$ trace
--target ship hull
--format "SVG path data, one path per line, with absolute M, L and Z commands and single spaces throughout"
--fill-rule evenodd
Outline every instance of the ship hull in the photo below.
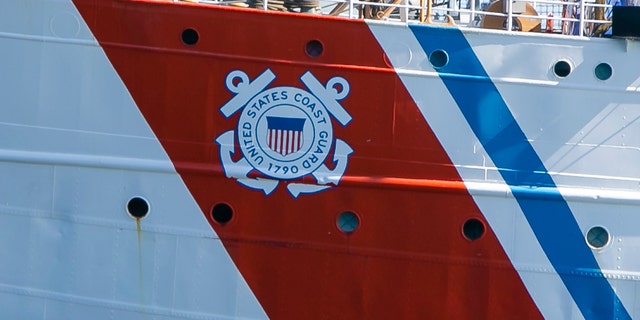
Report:
M 163 1 L 73 1 L 49 1 L 36 8 L 27 2 L 0 5 L 0 70 L 4 74 L 0 128 L 0 220 L 3 226 L 0 249 L 6 259 L 0 266 L 0 314 L 7 317 L 54 319 L 85 318 L 211 319 L 216 318 L 335 319 L 513 318 L 623 318 L 638 315 L 634 307 L 640 261 L 635 258 L 639 171 L 637 167 L 638 91 L 637 41 L 622 39 L 590 39 L 412 24 L 396 24 Z M 612 75 L 605 80 L 596 69 L 611 67 Z

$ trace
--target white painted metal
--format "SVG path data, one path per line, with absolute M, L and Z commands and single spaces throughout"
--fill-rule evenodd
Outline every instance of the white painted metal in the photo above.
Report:
M 592 226 L 605 226 L 614 240 L 604 248 L 593 252 L 603 272 L 632 316 L 639 316 L 635 307 L 639 281 L 640 260 L 636 259 L 640 247 L 635 226 L 640 225 L 640 215 L 636 214 L 640 197 L 639 146 L 640 127 L 636 120 L 640 118 L 640 95 L 626 88 L 637 84 L 637 70 L 627 67 L 627 62 L 634 57 L 622 39 L 590 39 L 529 34 L 510 37 L 507 32 L 464 30 L 464 35 L 547 168 L 572 210 L 584 235 Z M 369 23 L 370 28 L 386 52 L 400 77 L 461 175 L 474 199 L 488 221 L 540 310 L 546 318 L 557 319 L 582 318 L 581 314 L 539 245 L 523 214 L 500 175 L 460 112 L 451 96 L 442 94 L 447 91 L 417 40 L 407 26 Z M 552 73 L 553 64 L 561 59 L 572 61 L 573 72 L 563 80 Z M 614 76 L 606 81 L 595 79 L 594 69 L 598 62 L 609 62 L 614 70 Z M 547 96 L 540 96 L 541 89 L 546 89 Z
M 6 318 L 52 319 L 209 318 L 265 318 L 265 314 L 197 206 L 98 44 L 69 0 L 30 1 L 24 0 L 0 2 L 0 74 L 4 77 L 0 89 L 0 177 L 0 223 L 4 231 L 0 235 L 0 316 Z M 593 254 L 632 316 L 639 314 L 635 308 L 640 277 L 640 243 L 637 236 L 640 175 L 639 82 L 638 73 L 624 64 L 640 51 L 640 44 L 631 40 L 592 39 L 523 34 L 516 37 L 504 32 L 466 30 L 464 34 L 570 205 L 583 232 L 596 225 L 607 227 L 614 241 Z M 453 162 L 545 318 L 581 318 L 579 311 L 546 257 L 509 190 L 453 102 L 419 44 L 405 25 L 370 23 L 370 27 Z M 138 225 L 124 210 L 128 199 L 138 195 L 150 201 L 151 213 Z M 595 79 L 592 70 L 600 61 L 612 64 L 615 76 L 606 81 Z M 552 73 L 553 64 L 561 58 L 571 62 L 574 71 L 563 80 Z M 540 97 L 538 89 L 552 87 L 553 95 Z
M 563 186 L 578 187 L 580 194 L 606 193 L 613 198 L 635 199 L 640 195 L 640 170 L 636 164 L 640 162 L 640 126 L 637 122 L 640 117 L 640 96 L 637 92 L 624 90 L 638 78 L 638 70 L 627 67 L 635 55 L 624 47 L 626 39 L 563 39 L 566 45 L 560 46 L 553 40 L 543 43 L 533 41 L 526 44 L 507 38 L 503 45 L 487 47 L 488 37 L 477 36 L 467 38 L 491 77 L 505 77 L 508 72 L 518 73 L 522 69 L 528 69 L 533 79 L 543 81 L 557 79 L 554 87 L 561 90 L 545 90 L 546 94 L 540 97 L 540 87 L 506 82 L 497 82 L 496 86 L 557 184 Z M 613 237 L 613 243 L 600 250 L 594 250 L 594 256 L 625 306 L 632 312 L 638 290 L 640 260 L 628 258 L 637 255 L 640 245 L 635 226 L 640 223 L 640 218 L 637 214 L 638 202 L 608 201 L 596 197 L 596 201 L 577 201 L 567 194 L 567 200 L 584 235 L 594 226 L 604 226 Z M 557 78 L 552 72 L 553 64 L 561 59 L 570 61 L 574 71 L 564 79 Z M 614 75 L 605 82 L 596 78 L 594 72 L 596 65 L 602 62 L 609 63 L 613 68 Z M 523 68 L 521 58 L 526 51 L 527 55 L 527 68 Z M 566 195 L 567 189 L 560 188 L 560 192 Z M 509 70 L 513 65 L 518 71 Z
M 191 196 L 116 73 L 70 0 L 44 1 L 4 1 L 0 3 L 0 49 L 0 178 L 0 257 L 0 319 L 185 319 L 266 318 L 266 315 Z M 136 221 L 126 213 L 127 200 L 139 195 L 150 202 L 150 211 L 137 228 Z

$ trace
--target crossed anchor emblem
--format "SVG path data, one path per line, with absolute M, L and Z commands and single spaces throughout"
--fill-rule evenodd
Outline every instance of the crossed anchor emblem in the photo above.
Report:
M 315 179 L 316 184 L 292 182 L 287 184 L 287 190 L 295 199 L 301 194 L 316 193 L 338 185 L 348 165 L 348 158 L 354 151 L 345 141 L 333 137 L 333 119 L 345 127 L 352 119 L 348 112 L 338 102 L 348 95 L 350 87 L 346 79 L 338 76 L 330 78 L 324 86 L 309 70 L 299 78 L 308 90 L 303 90 L 297 87 L 283 86 L 264 89 L 276 79 L 271 69 L 267 69 L 251 82 L 245 71 L 237 70 L 230 72 L 226 78 L 226 87 L 236 95 L 219 109 L 226 119 L 240 111 L 237 129 L 224 132 L 214 140 L 220 147 L 220 158 L 226 177 L 235 179 L 241 184 L 249 188 L 263 191 L 265 195 L 271 194 L 277 187 L 280 181 L 297 179 L 310 174 Z M 329 169 L 325 164 L 335 140 L 335 145 L 331 160 L 335 164 L 334 169 Z M 235 152 L 237 140 L 243 157 L 235 162 L 231 159 Z M 249 177 L 249 173 L 255 169 L 265 177 Z

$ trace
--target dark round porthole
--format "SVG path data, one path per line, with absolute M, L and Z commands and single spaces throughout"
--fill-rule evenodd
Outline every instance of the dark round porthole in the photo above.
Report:
M 193 29 L 189 28 L 186 29 L 182 31 L 181 38 L 182 42 L 187 45 L 195 45 L 199 40 L 199 35 L 197 31 Z
M 602 81 L 609 79 L 612 75 L 612 66 L 607 63 L 600 63 L 595 67 L 594 71 L 595 75 L 599 80 L 604 80 Z
M 478 239 L 483 236 L 485 231 L 485 227 L 483 223 L 479 220 L 474 218 L 470 218 L 463 225 L 462 232 L 463 230 L 463 236 L 467 239 L 473 241 Z
M 347 234 L 352 233 L 357 229 L 360 223 L 358 216 L 354 213 L 350 212 L 343 212 L 338 216 L 337 221 L 337 226 L 339 230 Z
M 559 60 L 561 61 L 558 61 L 554 64 L 553 71 L 555 75 L 562 78 L 566 77 L 571 73 L 572 69 L 571 65 L 568 61 L 564 60 Z
M 233 211 L 231 207 L 227 204 L 223 203 L 218 203 L 212 208 L 211 212 L 211 216 L 213 220 L 222 225 L 223 225 L 229 222 L 233 217 Z
M 146 199 L 139 197 L 133 197 L 127 202 L 126 209 L 128 214 L 134 218 L 139 219 L 146 217 L 149 212 L 150 207 Z
M 433 67 L 437 69 L 445 66 L 448 64 L 449 60 L 448 54 L 443 50 L 438 49 L 440 50 L 437 50 L 433 51 L 429 57 L 429 61 Z
M 608 231 L 603 227 L 599 226 L 595 226 L 588 231 L 586 235 L 586 240 L 590 247 L 595 248 L 593 249 L 598 249 L 602 248 L 608 244 L 610 240 L 610 236 Z
M 323 44 L 318 40 L 310 40 L 305 46 L 305 51 L 307 55 L 313 58 L 317 58 L 318 57 L 323 53 Z

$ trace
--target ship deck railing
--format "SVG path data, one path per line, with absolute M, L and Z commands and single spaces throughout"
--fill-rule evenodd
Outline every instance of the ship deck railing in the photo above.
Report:
M 484 0 L 416 0 L 374 0 L 368 1 L 354 0 L 198 0 L 187 0 L 207 4 L 251 7 L 261 10 L 274 10 L 341 17 L 353 19 L 369 19 L 387 21 L 429 23 L 435 24 L 446 23 L 469 27 L 509 30 L 514 32 L 523 31 L 570 35 L 585 37 L 606 36 L 611 24 L 612 4 L 602 3 L 604 0 L 567 1 L 551 0 L 520 1 L 508 1 L 503 5 L 502 0 L 491 2 Z M 492 20 L 493 25 L 486 22 Z M 497 5 L 501 10 L 495 10 Z

